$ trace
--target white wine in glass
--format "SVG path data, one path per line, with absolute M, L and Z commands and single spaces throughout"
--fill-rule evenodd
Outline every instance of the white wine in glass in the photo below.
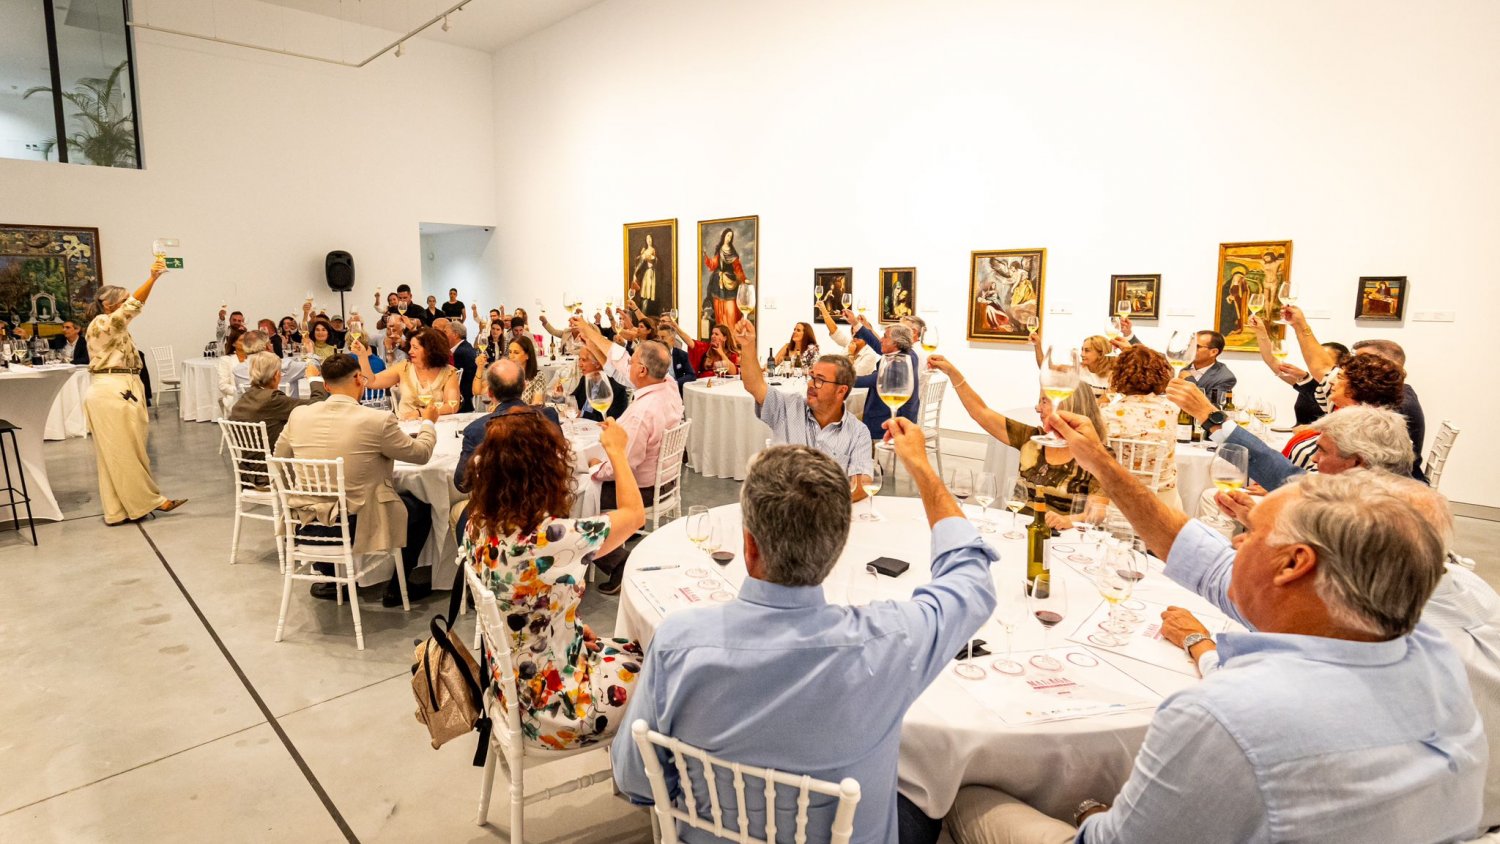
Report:
M 1042 391 L 1052 402 L 1054 408 L 1059 409 L 1064 401 L 1070 397 L 1080 384 L 1080 352 L 1076 349 L 1070 349 L 1065 352 L 1057 347 L 1049 347 L 1040 372 L 1040 379 Z M 1068 442 L 1054 433 L 1048 432 L 1031 437 L 1033 441 L 1045 446 L 1058 447 L 1065 447 Z
M 1177 331 L 1171 335 L 1165 350 L 1165 354 L 1169 363 L 1174 368 L 1174 375 L 1180 376 L 1181 372 L 1191 363 L 1196 354 L 1196 333 Z
M 1248 308 L 1251 314 L 1258 316 L 1264 308 L 1265 302 L 1265 295 L 1263 292 L 1251 293 L 1248 299 Z
M 1288 356 L 1288 352 L 1285 346 L 1285 340 L 1278 338 L 1273 339 L 1272 353 L 1273 358 L 1279 362 L 1284 362 Z
M 894 353 L 883 357 L 877 377 L 877 390 L 880 398 L 890 409 L 893 415 L 913 397 L 914 379 L 910 359 L 903 353 Z
M 1030 485 L 1023 477 L 1017 477 L 1009 491 L 1004 505 L 1012 514 L 1012 523 L 1011 530 L 1004 534 L 1004 538 L 1015 540 L 1026 538 L 1026 534 L 1018 529 L 1018 517 L 1021 510 L 1025 508 L 1030 495 Z
M 757 306 L 755 286 L 747 283 L 741 283 L 736 294 L 736 303 L 739 309 L 748 320 L 752 316 Z
M 928 325 L 924 330 L 920 343 L 925 352 L 931 353 L 934 352 L 939 348 L 940 336 L 939 330 L 936 325 Z
M 1035 335 L 1039 329 L 1039 318 L 1034 314 L 1028 313 L 1023 318 L 1022 322 L 1027 331 L 1028 335 Z
M 433 395 L 428 392 L 422 392 L 417 394 L 416 399 L 417 406 L 424 409 L 430 406 L 433 402 Z
M 1116 316 L 1122 319 L 1130 316 L 1132 308 L 1129 300 L 1121 299 L 1116 304 Z
M 859 518 L 864 521 L 877 521 L 881 519 L 880 515 L 874 509 L 874 499 L 883 485 L 883 471 L 879 462 L 872 462 L 870 475 L 864 477 L 862 487 L 870 503 L 867 512 L 860 515 Z
M 601 373 L 597 372 L 589 375 L 587 379 L 585 396 L 588 402 L 592 408 L 602 416 L 606 414 L 613 400 L 613 391 L 608 378 Z
M 1295 305 L 1298 298 L 1296 291 L 1290 281 L 1284 281 L 1279 288 L 1278 298 L 1281 304 L 1285 306 L 1291 306 Z
M 843 308 L 847 309 L 851 307 L 853 303 L 853 298 L 851 293 L 843 293 L 841 299 L 841 303 Z
M 1226 443 L 1218 448 L 1211 466 L 1211 480 L 1217 489 L 1224 492 L 1230 492 L 1243 489 L 1248 479 L 1249 451 L 1243 446 L 1232 443 Z

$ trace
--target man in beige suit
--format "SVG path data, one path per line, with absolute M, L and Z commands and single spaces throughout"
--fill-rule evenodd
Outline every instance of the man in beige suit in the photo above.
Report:
M 365 380 L 356 359 L 339 353 L 327 359 L 321 369 L 328 400 L 294 409 L 275 447 L 275 456 L 308 459 L 343 459 L 354 554 L 363 554 L 401 548 L 410 598 L 419 599 L 430 593 L 431 583 L 414 583 L 411 576 L 431 527 L 431 508 L 409 493 L 397 493 L 392 480 L 394 460 L 420 464 L 428 462 L 435 445 L 436 404 L 423 409 L 423 426 L 416 435 L 406 435 L 391 412 L 360 406 L 359 399 L 365 389 Z M 387 607 L 401 605 L 397 580 L 394 576 L 386 585 L 383 602 Z M 313 596 L 332 600 L 336 595 L 334 584 L 318 583 L 312 586 Z M 315 524 L 303 529 L 313 533 L 327 529 Z

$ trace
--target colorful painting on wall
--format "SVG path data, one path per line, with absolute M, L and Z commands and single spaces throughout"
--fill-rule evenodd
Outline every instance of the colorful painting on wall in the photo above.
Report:
M 1111 275 L 1111 294 L 1108 307 L 1111 316 L 1118 316 L 1134 320 L 1157 320 L 1160 314 L 1159 308 L 1161 277 L 1158 273 L 1151 275 Z M 1121 314 L 1121 302 L 1128 304 L 1128 310 Z
M 902 317 L 916 316 L 916 269 L 911 266 L 901 268 L 880 268 L 880 321 L 884 323 L 898 322 Z
M 10 326 L 34 323 L 35 332 L 44 337 L 61 334 L 63 321 L 81 321 L 101 282 L 98 228 L 13 225 L 0 225 L 0 321 Z
M 1403 276 L 1390 276 L 1386 277 L 1360 277 L 1355 318 L 1364 320 L 1401 321 L 1404 315 L 1404 309 L 1408 295 L 1408 287 L 1407 278 Z
M 852 267 L 842 267 L 840 268 L 823 268 L 814 270 L 814 296 L 813 325 L 822 324 L 822 313 L 819 305 L 826 307 L 834 322 L 840 324 L 848 324 L 842 315 L 843 309 L 854 307 Z
M 714 324 L 719 323 L 732 327 L 743 315 L 736 301 L 739 289 L 743 284 L 758 289 L 759 248 L 758 215 L 702 221 L 698 222 L 699 268 L 699 287 L 698 338 L 708 340 Z
M 1215 329 L 1225 337 L 1226 351 L 1257 352 L 1258 348 L 1254 334 L 1247 323 L 1251 315 L 1280 313 L 1280 292 L 1282 285 L 1290 280 L 1292 252 L 1292 240 L 1220 244 L 1219 267 L 1216 286 Z M 1273 339 L 1280 338 L 1285 330 L 1281 322 L 1270 322 L 1268 326 Z
M 660 316 L 677 307 L 677 277 L 676 273 L 677 219 L 624 224 L 624 292 L 627 299 L 648 316 Z
M 967 337 L 972 340 L 991 342 L 1026 343 L 1029 330 L 1040 330 L 1043 311 L 1046 249 L 1041 248 L 1027 249 L 976 251 L 971 253 L 971 278 L 968 304 Z

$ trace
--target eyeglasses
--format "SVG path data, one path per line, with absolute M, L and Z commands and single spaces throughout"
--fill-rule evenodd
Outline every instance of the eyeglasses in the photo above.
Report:
M 826 385 L 830 385 L 839 386 L 837 382 L 833 380 L 823 378 L 822 376 L 813 375 L 810 380 L 812 386 L 816 389 L 820 389 Z

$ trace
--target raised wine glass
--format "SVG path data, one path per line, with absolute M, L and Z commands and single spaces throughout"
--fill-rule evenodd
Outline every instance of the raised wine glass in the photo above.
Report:
M 1247 302 L 1248 309 L 1252 315 L 1258 316 L 1264 308 L 1265 304 L 1265 292 L 1257 292 L 1249 295 Z
M 1067 616 L 1068 602 L 1066 580 L 1063 576 L 1052 577 L 1050 571 L 1034 578 L 1027 596 L 1029 612 L 1044 629 L 1044 648 L 1051 650 L 1051 631 Z M 1049 671 L 1062 670 L 1062 664 L 1049 653 L 1031 657 L 1030 662 L 1036 668 Z
M 914 389 L 914 379 L 910 359 L 903 353 L 893 353 L 884 357 L 880 365 L 877 378 L 877 391 L 880 398 L 890 409 L 891 415 L 895 416 L 899 409 L 911 399 Z
M 1132 309 L 1129 299 L 1121 299 L 1116 302 L 1115 313 L 1118 319 L 1123 319 L 1130 316 Z
M 613 389 L 608 378 L 601 372 L 588 374 L 585 389 L 585 397 L 591 407 L 600 414 L 601 418 L 605 416 L 613 400 Z
M 1281 283 L 1278 294 L 1278 300 L 1284 306 L 1292 306 L 1296 304 L 1298 296 L 1290 280 Z
M 1065 352 L 1058 347 L 1049 347 L 1047 354 L 1040 371 L 1040 380 L 1043 393 L 1051 400 L 1054 408 L 1058 407 L 1077 390 L 1080 382 L 1080 355 L 1077 349 L 1070 349 Z M 1068 445 L 1067 441 L 1054 433 L 1048 432 L 1031 437 L 1032 440 L 1043 446 L 1064 447 Z
M 1006 509 L 1012 513 L 1012 529 L 1003 534 L 1004 538 L 1013 540 L 1024 539 L 1027 535 L 1019 529 L 1018 519 L 1020 511 L 1025 508 L 1030 496 L 1031 486 L 1024 478 L 1018 476 L 1009 489 L 1005 503 Z
M 819 282 L 815 284 L 815 306 L 819 303 L 821 303 L 824 297 L 825 289 L 822 283 Z
M 1034 313 L 1028 313 L 1023 316 L 1022 323 L 1029 335 L 1035 335 L 1039 329 L 1039 319 Z
M 940 332 L 936 324 L 926 326 L 921 337 L 920 344 L 925 352 L 932 353 L 938 350 L 940 339 Z
M 996 479 L 993 473 L 981 471 L 975 478 L 974 485 L 974 499 L 982 507 L 981 518 L 978 524 L 979 530 L 984 533 L 993 533 L 996 529 L 994 523 L 988 519 L 988 508 L 995 502 L 997 495 Z
M 1181 372 L 1191 363 L 1196 354 L 1196 334 L 1192 332 L 1174 331 L 1169 340 L 1165 349 L 1165 354 L 1174 371 L 1174 376 L 1180 377 Z
M 853 297 L 851 293 L 843 293 L 841 299 L 842 308 L 847 309 L 851 307 L 853 303 Z
M 746 283 L 740 283 L 736 295 L 736 304 L 747 320 L 751 318 L 757 306 L 757 297 L 754 285 Z

